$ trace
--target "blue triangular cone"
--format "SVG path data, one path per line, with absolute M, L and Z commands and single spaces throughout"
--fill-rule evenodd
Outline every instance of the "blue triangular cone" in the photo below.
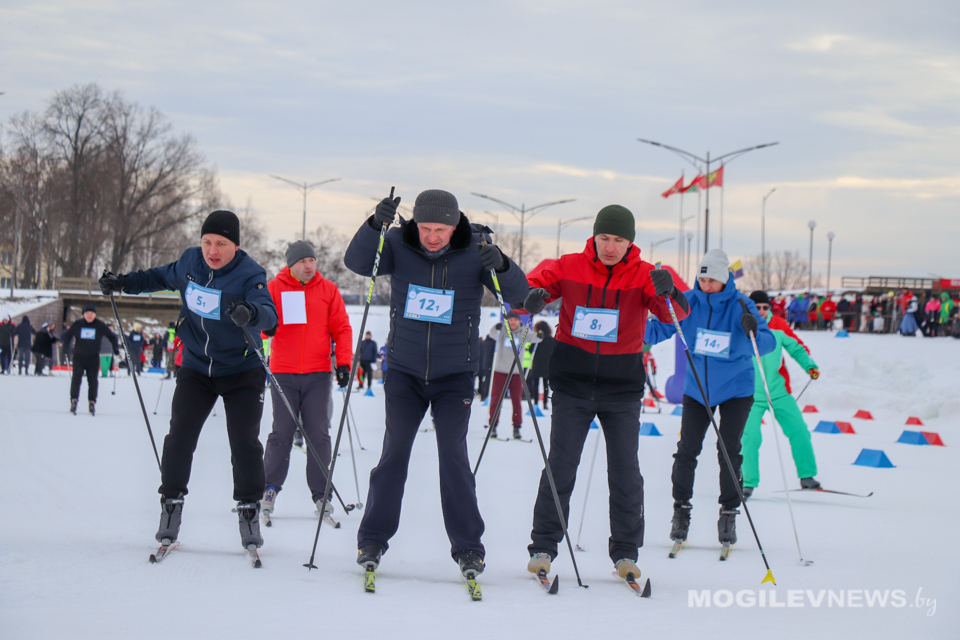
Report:
M 590 429 L 598 429 L 600 428 L 596 420 L 593 420 L 591 423 Z
M 896 442 L 917 445 L 928 445 L 929 443 L 926 438 L 921 432 L 906 430 L 905 429 Z
M 640 427 L 639 435 L 644 436 L 660 436 L 662 435 L 658 430 L 654 423 L 643 422 Z
M 534 405 L 534 415 L 537 417 L 544 417 L 544 415 L 541 410 L 538 406 Z M 526 415 L 531 415 L 529 409 Z
M 483 401 L 482 406 L 489 406 L 490 402 L 489 396 Z
M 853 464 L 863 466 L 883 468 L 893 468 L 894 466 L 885 453 L 881 450 L 863 449 L 860 453 L 857 459 Z
M 841 330 L 839 331 L 838 331 L 835 337 L 840 338 L 848 338 L 849 334 L 847 330 Z
M 374 397 L 374 395 L 372 391 L 372 388 L 368 387 L 365 393 L 364 392 L 364 396 L 367 396 Z
M 842 433 L 838 426 L 835 422 L 825 421 L 821 420 L 813 430 L 814 432 L 825 433 Z
M 673 410 L 671 415 L 678 416 L 682 416 L 682 405 L 677 405 Z
M 379 384 L 382 385 L 385 383 L 385 378 L 381 377 L 380 381 L 379 379 Z

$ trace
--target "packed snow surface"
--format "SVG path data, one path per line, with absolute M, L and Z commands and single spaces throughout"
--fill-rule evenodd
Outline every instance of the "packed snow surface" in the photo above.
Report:
M 875 495 L 869 498 L 791 492 L 797 537 L 793 533 L 769 414 L 761 454 L 762 482 L 747 505 L 777 584 L 760 584 L 767 572 L 745 514 L 738 516 L 738 540 L 727 562 L 718 562 L 716 437 L 709 431 L 700 458 L 689 543 L 676 559 L 667 559 L 672 508 L 670 473 L 680 422 L 665 403 L 662 412 L 643 415 L 663 436 L 641 438 L 639 456 L 645 480 L 646 534 L 638 564 L 652 584 L 652 598 L 638 599 L 613 574 L 606 547 L 609 530 L 604 456 L 601 442 L 587 500 L 588 475 L 599 431 L 589 432 L 569 516 L 570 535 L 584 550 L 576 553 L 581 589 L 565 544 L 553 566 L 560 579 L 560 595 L 547 596 L 525 570 L 533 504 L 543 463 L 529 415 L 522 430 L 534 443 L 490 442 L 477 474 L 480 505 L 486 521 L 483 603 L 471 602 L 450 552 L 441 517 L 434 432 L 420 433 L 413 451 L 400 528 L 380 566 L 376 594 L 364 593 L 356 555 L 356 531 L 363 511 L 337 512 L 343 528 L 320 530 L 313 571 L 302 567 L 311 557 L 317 521 L 304 479 L 305 456 L 296 451 L 261 553 L 265 568 L 254 570 L 240 546 L 222 404 L 207 421 L 196 453 L 178 549 L 159 565 L 148 564 L 159 515 L 159 474 L 132 378 L 101 380 L 97 416 L 68 414 L 69 380 L 65 371 L 49 377 L 0 377 L 0 482 L 6 511 L 0 530 L 0 638 L 160 638 L 279 637 L 502 638 L 679 637 L 804 639 L 815 637 L 956 638 L 960 623 L 956 575 L 960 554 L 953 538 L 960 520 L 956 488 L 960 479 L 960 340 L 857 334 L 841 339 L 828 332 L 801 332 L 824 375 L 809 386 L 800 402 L 819 411 L 804 414 L 811 429 L 821 420 L 851 422 L 856 435 L 813 433 L 820 479 L 827 488 Z M 377 462 L 384 430 L 383 387 L 374 384 L 373 396 L 352 395 L 358 495 L 346 430 L 334 476 L 346 502 L 366 501 L 367 473 Z M 150 373 L 139 382 L 158 449 L 168 426 L 173 383 Z M 472 461 L 480 454 L 488 408 L 475 401 L 468 444 Z M 947 446 L 919 446 L 895 442 L 904 429 L 937 432 Z M 863 448 L 884 450 L 894 469 L 852 465 Z M 655 346 L 660 389 L 673 368 L 673 343 Z M 366 326 L 381 345 L 387 336 L 387 309 L 372 307 Z M 780 436 L 789 487 L 798 486 L 787 442 Z M 270 432 L 271 410 L 268 393 L 260 437 Z M 549 410 L 537 421 L 546 441 L 550 430 Z M 349 308 L 355 332 L 359 329 L 362 307 Z M 794 394 L 803 386 L 802 372 L 793 364 Z M 337 392 L 333 432 L 340 422 L 342 396 Z M 496 310 L 486 310 L 483 332 L 496 321 Z M 873 421 L 853 418 L 859 408 L 872 412 Z M 909 416 L 921 417 L 924 427 L 904 426 Z

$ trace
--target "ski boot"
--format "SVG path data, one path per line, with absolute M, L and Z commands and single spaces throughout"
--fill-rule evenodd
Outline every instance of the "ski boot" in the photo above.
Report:
M 259 504 L 256 502 L 243 503 L 238 501 L 237 508 L 242 546 L 248 550 L 252 544 L 256 548 L 260 548 L 263 544 L 263 539 L 260 533 L 259 514 Z
M 482 556 L 476 551 L 464 551 L 458 555 L 457 561 L 464 578 L 471 579 L 484 572 L 484 561 Z
M 676 542 L 684 542 L 687 538 L 690 522 L 690 518 L 692 506 L 688 501 L 681 503 L 674 503 L 674 515 L 672 521 L 672 527 L 670 537 Z
M 78 399 L 71 399 L 70 404 L 70 413 L 74 415 L 77 413 Z
M 260 503 L 260 512 L 266 516 L 270 515 L 273 513 L 278 492 L 275 486 L 268 486 Z
M 537 574 L 542 570 L 546 574 L 550 574 L 551 564 L 551 558 L 549 554 L 543 552 L 539 552 L 531 555 L 527 568 L 530 573 Z
M 298 449 L 302 450 L 304 447 L 304 442 L 303 435 L 298 428 L 295 432 L 294 437 L 293 446 Z
M 182 495 L 177 498 L 165 498 L 161 497 L 161 506 L 162 508 L 159 527 L 155 539 L 163 545 L 166 546 L 177 540 L 182 516 L 182 511 L 184 500 Z
M 513 439 L 518 440 L 522 439 L 521 432 L 521 427 L 517 425 L 514 425 L 513 430 Z
M 731 545 L 737 543 L 736 526 L 735 516 L 741 512 L 737 509 L 725 509 L 721 507 L 719 514 L 718 527 L 719 541 L 724 545 Z
M 368 544 L 358 549 L 358 553 L 357 564 L 361 566 L 367 571 L 375 571 L 378 567 L 380 561 L 382 557 L 384 550 L 380 545 L 374 544 Z
M 618 574 L 622 579 L 627 580 L 631 576 L 634 581 L 640 577 L 641 573 L 634 560 L 628 558 L 624 558 L 615 562 L 615 567 Z
M 809 477 L 807 478 L 803 478 L 800 480 L 801 488 L 804 489 L 819 489 L 823 486 L 813 477 Z
M 754 492 L 754 487 L 743 486 L 742 488 L 743 500 L 745 501 L 752 496 L 753 490 Z
M 334 512 L 334 506 L 329 500 L 324 503 L 322 499 L 315 501 L 315 506 L 318 513 L 319 513 L 324 517 L 331 516 Z
M 498 436 L 497 435 L 497 428 L 495 425 L 490 432 L 490 438 L 494 438 L 495 440 Z
M 95 401 L 89 401 L 88 408 L 91 416 L 95 415 Z

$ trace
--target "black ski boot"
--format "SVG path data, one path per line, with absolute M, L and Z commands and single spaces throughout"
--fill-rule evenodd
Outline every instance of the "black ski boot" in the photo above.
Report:
M 490 432 L 490 438 L 492 438 L 496 439 L 497 437 L 497 428 L 495 425 Z
M 719 541 L 723 544 L 735 544 L 737 541 L 735 516 L 741 512 L 737 509 L 725 509 L 721 507 L 719 514 L 718 527 Z
M 88 405 L 90 415 L 95 415 L 95 403 L 94 401 L 90 401 Z
M 755 487 L 751 487 L 745 486 L 743 488 L 742 486 L 743 500 L 745 501 L 750 497 L 751 497 Z
M 513 430 L 513 439 L 518 440 L 522 439 L 521 432 L 521 427 L 516 425 L 514 425 Z
M 248 550 L 252 544 L 256 548 L 260 548 L 263 544 L 263 539 L 260 533 L 259 516 L 259 504 L 256 502 L 238 503 L 237 508 L 242 547 Z
M 364 545 L 364 546 L 358 550 L 357 564 L 361 566 L 367 571 L 372 571 L 376 570 L 382 557 L 384 550 L 380 545 L 374 544 Z
M 78 399 L 71 399 L 70 404 L 70 411 L 74 416 L 77 413 Z
M 671 539 L 677 542 L 684 542 L 687 538 L 690 522 L 690 518 L 692 506 L 688 501 L 681 503 L 674 503 L 674 513 L 672 521 Z
M 483 572 L 485 567 L 483 558 L 477 551 L 466 551 L 459 554 L 457 559 L 462 575 L 468 579 L 474 578 Z
M 800 481 L 801 487 L 803 489 L 821 489 L 823 485 L 813 477 L 806 478 L 802 478 Z
M 175 498 L 165 498 L 161 497 L 161 505 L 162 509 L 158 531 L 155 537 L 157 541 L 164 545 L 167 545 L 177 540 L 179 529 L 181 524 L 182 510 L 184 501 L 182 496 Z

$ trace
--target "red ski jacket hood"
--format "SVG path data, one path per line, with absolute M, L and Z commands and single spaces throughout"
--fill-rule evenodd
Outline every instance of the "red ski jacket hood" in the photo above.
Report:
M 342 297 L 336 285 L 322 277 L 319 271 L 308 283 L 302 283 L 290 273 L 289 267 L 284 267 L 267 286 L 278 312 L 278 326 L 271 343 L 270 368 L 275 373 L 299 373 L 332 372 L 331 351 L 331 338 L 335 344 L 337 365 L 352 364 L 352 330 Z M 284 292 L 303 292 L 306 317 L 306 323 L 289 323 L 283 305 Z M 289 320 L 294 320 L 292 309 Z M 287 304 L 293 304 L 289 298 Z

